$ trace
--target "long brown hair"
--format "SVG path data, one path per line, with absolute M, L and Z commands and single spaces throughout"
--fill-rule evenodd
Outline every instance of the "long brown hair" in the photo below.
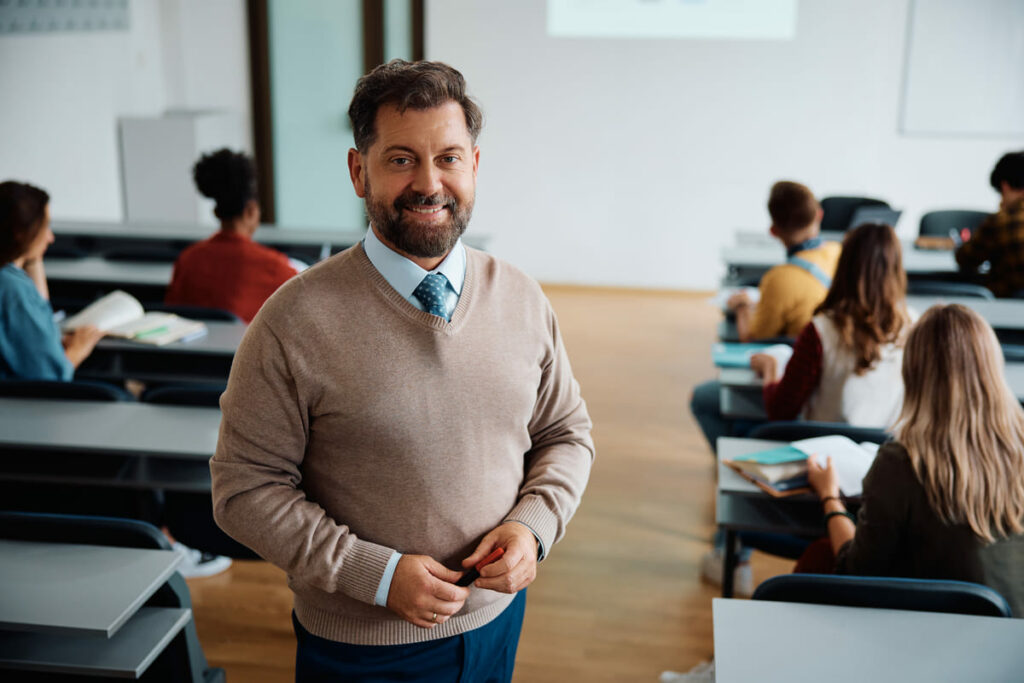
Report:
M 904 352 L 902 371 L 905 388 L 904 406 L 893 433 L 906 448 L 933 510 L 947 523 L 966 523 L 977 536 L 987 541 L 1024 532 L 1024 411 L 1006 381 L 1001 348 L 990 326 L 976 313 L 960 304 L 930 307 L 910 332 Z
M 910 321 L 906 308 L 906 275 L 903 269 L 900 244 L 891 226 L 880 224 L 864 224 L 846 233 L 834 278 L 825 299 L 814 312 L 824 312 L 838 328 L 842 342 L 856 354 L 855 374 L 863 375 L 881 358 L 881 346 L 890 343 L 900 344 Z

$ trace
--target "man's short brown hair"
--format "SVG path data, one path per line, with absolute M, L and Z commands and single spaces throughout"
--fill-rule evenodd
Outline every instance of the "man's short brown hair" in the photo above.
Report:
M 29 184 L 13 181 L 0 182 L 0 265 L 5 265 L 24 255 L 38 235 L 44 224 L 45 212 L 49 197 L 45 191 Z
M 768 209 L 773 225 L 778 232 L 786 235 L 794 233 L 811 225 L 817 218 L 820 206 L 810 189 L 802 184 L 790 181 L 779 181 L 772 186 L 768 202 Z
M 378 66 L 358 80 L 348 112 L 352 125 L 356 148 L 364 154 L 376 139 L 375 121 L 378 110 L 383 105 L 395 105 L 402 114 L 408 109 L 423 110 L 440 106 L 450 101 L 458 103 L 463 109 L 468 132 L 474 144 L 482 127 L 483 119 L 481 111 L 473 100 L 467 95 L 465 80 L 461 73 L 447 64 L 433 61 L 408 62 L 400 59 L 393 59 L 388 63 Z

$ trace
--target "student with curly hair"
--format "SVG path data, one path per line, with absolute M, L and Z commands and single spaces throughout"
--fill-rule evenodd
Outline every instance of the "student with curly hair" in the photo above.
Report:
M 255 167 L 248 156 L 225 149 L 202 156 L 193 168 L 193 177 L 200 193 L 216 202 L 214 214 L 221 222 L 220 230 L 211 237 L 184 250 L 175 263 L 172 280 L 165 297 L 166 304 L 200 306 L 230 311 L 246 322 L 250 322 L 264 302 L 281 284 L 297 273 L 284 254 L 253 241 L 252 237 L 260 223 L 260 208 L 257 197 Z

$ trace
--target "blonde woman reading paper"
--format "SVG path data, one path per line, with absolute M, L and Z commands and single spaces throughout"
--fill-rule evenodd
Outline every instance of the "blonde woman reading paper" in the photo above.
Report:
M 1002 352 L 992 330 L 980 316 L 961 305 L 930 308 L 908 336 L 902 369 L 906 397 L 894 432 L 896 439 L 883 445 L 864 481 L 862 506 L 855 526 L 838 495 L 834 466 L 809 459 L 809 482 L 823 502 L 835 572 L 846 574 L 952 579 L 986 584 L 1004 595 L 1016 616 L 1024 616 L 1024 410 L 1005 381 Z M 820 571 L 829 567 L 814 566 L 806 553 L 797 570 Z

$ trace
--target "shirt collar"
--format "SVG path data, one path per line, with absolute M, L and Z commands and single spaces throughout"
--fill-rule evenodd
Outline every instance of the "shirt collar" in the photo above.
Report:
M 392 288 L 408 300 L 428 272 L 439 272 L 445 276 L 456 293 L 460 295 L 464 283 L 466 271 L 466 252 L 460 238 L 444 260 L 432 271 L 425 270 L 412 261 L 392 250 L 381 242 L 371 227 L 367 231 L 363 244 L 364 250 L 371 263 L 381 274 Z

